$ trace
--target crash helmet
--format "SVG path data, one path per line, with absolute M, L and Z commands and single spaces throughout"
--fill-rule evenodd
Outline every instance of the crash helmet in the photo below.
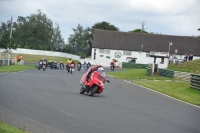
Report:
M 99 67 L 98 70 L 99 71 L 104 71 L 104 68 L 103 67 Z

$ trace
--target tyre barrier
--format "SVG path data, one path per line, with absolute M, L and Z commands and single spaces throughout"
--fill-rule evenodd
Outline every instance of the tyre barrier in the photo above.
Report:
M 191 74 L 190 83 L 190 87 L 195 89 L 199 89 L 200 91 L 200 74 Z

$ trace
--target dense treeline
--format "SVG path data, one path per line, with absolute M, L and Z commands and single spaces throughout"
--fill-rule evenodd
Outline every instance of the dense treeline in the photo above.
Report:
M 104 22 L 99 22 L 94 24 L 91 28 L 88 27 L 84 29 L 79 23 L 76 29 L 72 29 L 74 32 L 74 34 L 70 35 L 70 37 L 68 39 L 67 52 L 79 55 L 84 58 L 91 55 L 92 43 L 94 30 L 96 29 L 107 30 L 119 31 L 119 29 L 113 25 L 110 24 L 110 23 L 103 21 Z
M 41 50 L 56 51 L 65 52 L 82 56 L 82 57 L 86 57 L 91 55 L 92 42 L 93 38 L 93 34 L 95 29 L 110 30 L 114 30 L 119 31 L 119 29 L 113 25 L 107 22 L 100 22 L 93 25 L 95 26 L 85 28 L 85 30 L 79 23 L 77 27 L 78 28 L 72 28 L 72 29 L 74 33 L 69 36 L 68 41 L 69 42 L 65 43 L 63 38 L 62 37 L 60 29 L 58 24 L 54 24 L 52 20 L 48 18 L 46 14 L 42 13 L 41 10 L 37 10 L 36 14 L 30 14 L 32 15 L 26 17 L 20 16 L 19 15 L 16 22 L 12 22 L 12 20 L 8 20 L 7 22 L 1 22 L 0 29 L 0 48 L 23 48 Z M 12 35 L 11 32 L 11 26 L 12 28 Z
M 21 48 L 34 49 L 43 50 L 60 51 L 64 46 L 65 45 L 64 40 L 61 35 L 61 32 L 58 24 L 53 25 L 52 19 L 48 19 L 46 15 L 44 14 L 39 10 L 38 9 L 37 13 L 26 17 L 18 16 L 17 22 L 13 22 L 12 29 L 12 37 L 10 38 L 10 30 L 12 22 L 11 21 L 7 21 L 7 23 L 1 22 L 0 31 L 0 35 L 1 39 L 0 42 L 0 46 L 1 48 L 5 48 L 9 47 L 10 48 Z

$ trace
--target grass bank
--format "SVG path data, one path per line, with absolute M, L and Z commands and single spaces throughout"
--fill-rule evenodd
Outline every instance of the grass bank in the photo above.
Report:
M 23 56 L 23 60 L 26 62 L 39 62 L 39 60 L 43 59 L 41 58 L 46 58 L 47 60 L 50 59 L 56 61 L 58 63 L 60 63 L 62 61 L 64 64 L 66 62 L 68 58 L 59 57 L 53 56 L 39 55 L 34 55 L 26 54 L 21 55 Z
M 1 122 L 0 123 L 0 133 L 29 133 L 27 132 L 22 130 L 14 127 L 5 123 Z
M 148 76 L 146 73 L 147 70 L 145 69 L 134 69 L 129 68 L 125 69 L 122 69 L 122 71 L 116 72 L 109 72 L 105 74 L 110 75 L 111 75 L 115 77 L 115 78 L 124 79 L 131 79 L 129 80 L 136 79 L 141 79 L 156 80 L 175 80 L 172 78 L 166 77 L 157 75 L 153 76 Z
M 10 65 L 8 66 L 0 66 L 0 73 L 7 72 L 16 72 L 30 69 L 33 69 L 38 68 L 34 65 Z
M 187 72 L 192 73 L 200 74 L 200 59 L 197 60 L 184 62 L 180 64 L 174 64 L 170 65 L 167 69 L 175 71 Z
M 116 78 L 122 79 L 126 79 L 132 81 L 132 82 L 149 88 L 165 94 L 170 96 L 181 100 L 193 104 L 200 106 L 200 91 L 195 89 L 190 88 L 190 82 L 183 81 L 172 79 L 174 78 L 168 78 L 157 75 L 158 76 L 147 76 L 146 73 L 146 69 L 124 69 L 124 71 L 116 72 L 108 72 L 107 75 L 111 75 L 115 77 Z

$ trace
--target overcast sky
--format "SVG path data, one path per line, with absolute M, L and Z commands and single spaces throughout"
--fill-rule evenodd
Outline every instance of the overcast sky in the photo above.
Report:
M 53 22 L 59 24 L 62 36 L 67 43 L 69 35 L 73 33 L 72 28 L 76 28 L 79 23 L 84 28 L 93 26 L 95 23 L 105 21 L 116 26 L 121 31 L 125 32 L 136 29 L 141 29 L 141 24 L 144 20 L 146 24 L 145 27 L 147 32 L 151 32 L 165 34 L 169 35 L 188 36 L 195 36 L 200 35 L 200 31 L 196 31 L 200 26 L 200 0 L 0 0 L 0 22 L 5 22 L 13 16 L 13 21 L 16 21 L 18 16 L 24 16 L 22 17 L 30 16 L 30 14 L 36 14 L 37 9 L 42 9 L 42 12 L 46 14 Z

